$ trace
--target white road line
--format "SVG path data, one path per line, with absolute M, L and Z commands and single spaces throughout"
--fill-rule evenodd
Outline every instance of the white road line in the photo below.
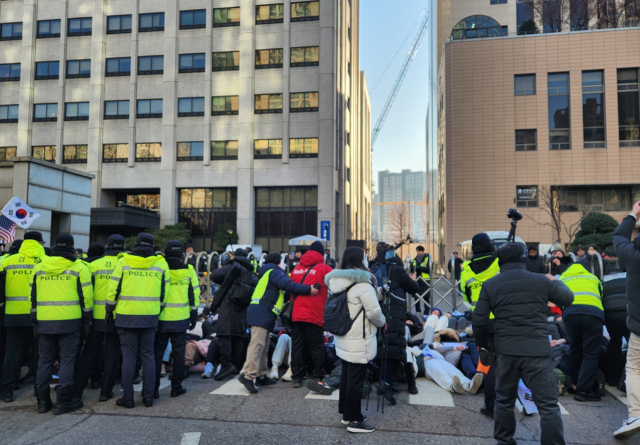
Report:
M 166 377 L 160 379 L 160 383 L 159 390 L 163 390 L 162 389 L 171 385 L 171 381 L 169 380 L 168 376 L 164 376 Z M 142 390 L 143 383 L 139 383 L 134 385 L 134 392 L 141 392 Z
M 323 395 L 313 392 L 310 391 L 305 397 L 305 399 L 320 400 L 331 400 L 338 401 L 339 399 L 339 389 L 335 389 L 330 396 Z
M 606 390 L 623 403 L 628 406 L 628 403 L 627 398 L 624 394 L 624 393 L 620 391 L 615 387 L 606 386 Z
M 420 378 L 416 380 L 416 385 L 419 391 L 419 394 L 409 396 L 409 403 L 413 405 L 443 406 L 444 407 L 454 407 L 453 399 L 450 392 L 440 387 L 432 381 L 424 378 Z
M 569 415 L 570 413 L 559 403 L 558 402 L 559 409 L 560 407 L 561 415 Z
M 515 404 L 516 409 L 520 412 L 523 412 L 523 406 L 519 400 L 517 398 Z
M 180 445 L 198 445 L 201 437 L 201 433 L 199 432 L 190 432 L 188 433 L 183 433 Z
M 240 381 L 236 378 L 234 378 L 229 381 L 217 389 L 211 392 L 210 394 L 220 395 L 243 396 L 249 396 L 250 394 Z

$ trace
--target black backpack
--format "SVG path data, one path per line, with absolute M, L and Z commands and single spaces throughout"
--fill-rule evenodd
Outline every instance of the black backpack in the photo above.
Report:
M 238 307 L 242 309 L 246 308 L 250 305 L 253 294 L 258 281 L 256 276 L 243 267 L 239 267 L 237 271 L 238 273 L 235 279 L 233 287 L 233 291 L 230 296 L 230 301 Z
M 349 332 L 354 322 L 363 310 L 364 306 L 353 319 L 351 319 L 348 307 L 347 298 L 347 293 L 357 283 L 353 283 L 345 289 L 337 293 L 333 293 L 329 289 L 327 300 L 324 311 L 324 318 L 325 330 L 337 336 L 344 336 Z

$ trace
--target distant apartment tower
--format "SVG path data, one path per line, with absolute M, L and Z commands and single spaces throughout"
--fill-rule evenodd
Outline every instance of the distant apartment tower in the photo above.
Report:
M 214 0 L 150 0 L 128 1 L 80 0 L 1 1 L 0 106 L 0 162 L 13 156 L 32 156 L 93 174 L 91 204 L 91 239 L 102 241 L 112 231 L 130 235 L 149 227 L 149 215 L 140 217 L 140 207 L 153 211 L 157 227 L 183 221 L 191 231 L 195 250 L 214 249 L 213 237 L 223 223 L 235 226 L 242 244 L 260 243 L 265 251 L 288 250 L 288 240 L 303 234 L 320 235 L 321 220 L 331 225 L 329 246 L 340 254 L 349 239 L 368 239 L 371 191 L 370 106 L 364 73 L 359 70 L 359 0 L 320 1 Z M 111 211 L 119 206 L 124 209 L 115 220 Z

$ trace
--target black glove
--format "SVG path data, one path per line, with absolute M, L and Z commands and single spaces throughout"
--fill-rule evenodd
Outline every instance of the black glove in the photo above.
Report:
M 483 365 L 489 367 L 494 365 L 496 357 L 494 352 L 492 352 L 484 348 L 480 348 L 479 352 L 480 360 L 482 364 Z
M 190 322 L 190 326 L 189 330 L 193 330 L 195 328 L 197 319 L 197 310 L 191 310 L 190 315 L 190 319 L 189 317 Z
M 115 323 L 113 311 L 107 311 L 106 313 L 105 320 L 107 327 L 109 330 L 113 330 L 115 327 Z

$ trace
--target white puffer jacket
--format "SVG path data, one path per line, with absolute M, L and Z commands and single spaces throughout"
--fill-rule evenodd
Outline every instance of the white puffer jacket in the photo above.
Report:
M 333 294 L 339 293 L 354 283 L 358 283 L 351 288 L 346 295 L 351 319 L 358 315 L 348 333 L 344 336 L 335 336 L 336 355 L 346 361 L 352 363 L 364 364 L 375 358 L 377 353 L 377 341 L 376 336 L 377 328 L 383 327 L 386 321 L 381 309 L 378 299 L 378 292 L 372 284 L 375 280 L 372 274 L 367 271 L 350 269 L 346 270 L 339 269 L 329 273 L 325 278 L 325 283 Z M 363 336 L 363 322 L 364 324 L 364 339 Z M 360 312 L 363 307 L 364 311 Z

